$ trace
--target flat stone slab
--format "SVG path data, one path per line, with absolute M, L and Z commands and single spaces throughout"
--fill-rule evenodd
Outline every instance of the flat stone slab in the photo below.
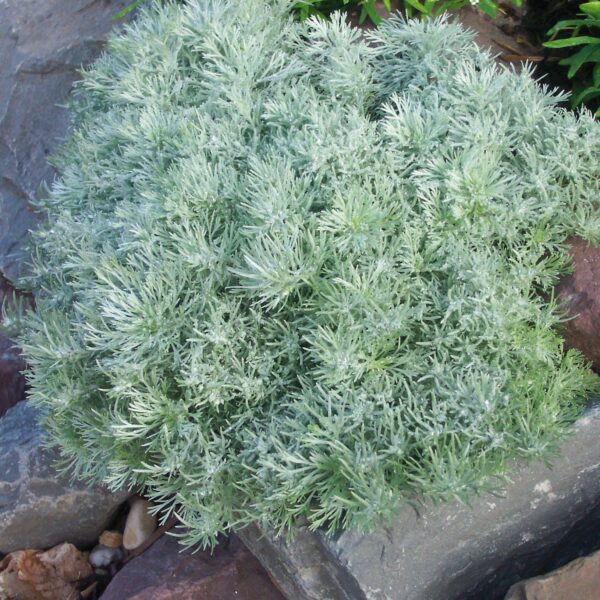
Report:
M 170 535 L 163 535 L 148 550 L 125 565 L 111 582 L 102 596 L 103 600 L 285 600 L 281 593 L 277 590 L 260 564 L 234 534 L 226 544 L 222 543 L 215 549 L 214 553 L 183 551 L 177 538 Z
M 311 532 L 304 526 L 297 527 L 295 540 L 290 543 L 268 531 L 262 533 L 256 525 L 240 531 L 239 535 L 259 559 L 289 599 L 296 600 L 491 600 L 503 598 L 512 583 L 546 572 L 546 564 L 555 547 L 566 539 L 574 526 L 585 519 L 599 520 L 600 513 L 600 404 L 595 400 L 576 424 L 574 433 L 561 446 L 552 468 L 540 463 L 528 463 L 515 467 L 504 497 L 488 495 L 473 500 L 471 507 L 456 503 L 424 508 L 418 511 L 408 507 L 400 511 L 393 522 L 366 535 L 343 531 L 331 538 L 321 531 Z
M 57 455 L 43 447 L 44 432 L 39 423 L 39 411 L 28 402 L 20 402 L 8 411 L 0 420 L 0 554 L 28 548 L 45 549 L 66 541 L 82 548 L 95 544 L 99 535 L 108 524 L 118 507 L 129 496 L 127 492 L 114 494 L 101 487 L 90 487 L 80 482 L 71 482 L 69 478 L 59 475 L 54 466 Z

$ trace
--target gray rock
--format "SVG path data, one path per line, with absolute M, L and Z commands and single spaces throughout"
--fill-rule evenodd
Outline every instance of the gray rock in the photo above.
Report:
M 68 131 L 69 119 L 64 105 L 81 66 L 90 63 L 99 55 L 108 32 L 116 25 L 112 18 L 129 0 L 0 0 L 0 145 L 0 272 L 13 281 L 18 275 L 24 255 L 24 239 L 28 230 L 35 227 L 39 220 L 29 204 L 36 196 L 41 185 L 52 181 L 55 171 L 46 163 L 48 154 L 53 153 Z
M 127 492 L 113 494 L 101 487 L 89 487 L 82 483 L 71 483 L 69 478 L 59 475 L 53 465 L 58 457 L 55 453 L 43 448 L 44 433 L 39 423 L 40 412 L 28 402 L 21 402 L 9 410 L 0 420 L 0 554 L 27 548 L 48 548 L 62 542 L 69 542 L 81 548 L 89 546 L 96 542 L 100 533 L 106 528 L 118 507 L 128 496 Z
M 492 600 L 502 597 L 513 582 L 542 573 L 549 560 L 579 522 L 597 532 L 600 508 L 600 404 L 594 403 L 577 423 L 574 434 L 563 443 L 551 469 L 541 463 L 529 463 L 515 466 L 506 494 L 501 498 L 489 495 L 473 501 L 471 508 L 456 503 L 424 508 L 418 512 L 411 508 L 403 509 L 391 524 L 366 535 L 346 531 L 329 538 L 322 531 L 312 532 L 300 525 L 294 542 L 289 543 L 253 526 L 239 532 L 240 536 L 268 570 L 282 591 L 292 600 Z
M 0 335 L 0 418 L 11 406 L 24 399 L 26 386 L 25 378 L 22 372 L 26 366 L 18 349 L 14 348 L 14 343 L 4 335 Z M 18 297 L 25 307 L 31 301 L 30 296 L 16 291 L 4 277 L 0 274 L 0 304 L 10 306 L 14 298 Z M 0 464 L 0 471 L 4 468 Z
M 579 558 L 557 570 L 539 577 L 520 582 L 510 588 L 505 600 L 598 600 L 600 593 L 600 552 L 596 552 L 590 556 Z

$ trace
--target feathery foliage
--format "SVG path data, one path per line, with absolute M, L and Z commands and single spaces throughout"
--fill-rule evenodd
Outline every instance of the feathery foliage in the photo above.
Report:
M 339 17 L 300 23 L 288 15 L 289 5 L 257 0 L 192 0 L 186 5 L 153 6 L 109 44 L 107 53 L 85 74 L 73 105 L 74 133 L 56 161 L 62 175 L 39 206 L 49 217 L 34 239 L 34 264 L 26 286 L 38 291 L 36 313 L 27 314 L 21 340 L 31 367 L 32 400 L 47 409 L 47 426 L 73 474 L 113 486 L 141 486 L 167 514 L 175 509 L 190 529 L 186 543 L 212 544 L 217 533 L 256 519 L 283 531 L 301 515 L 313 526 L 370 528 L 416 495 L 435 500 L 462 497 L 496 486 L 510 458 L 546 455 L 575 414 L 593 382 L 579 353 L 566 351 L 555 330 L 560 318 L 549 291 L 566 267 L 565 238 L 575 233 L 596 241 L 599 233 L 600 127 L 589 114 L 575 115 L 557 108 L 560 97 L 538 86 L 527 72 L 518 75 L 496 66 L 459 26 L 443 20 L 405 23 L 398 17 L 383 24 L 366 42 Z

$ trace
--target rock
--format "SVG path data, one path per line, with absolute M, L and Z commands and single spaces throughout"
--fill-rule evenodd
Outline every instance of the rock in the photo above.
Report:
M 120 532 L 116 531 L 111 531 L 105 530 L 100 536 L 98 542 L 102 545 L 108 548 L 119 548 L 122 544 L 123 536 Z
M 0 418 L 10 408 L 20 401 L 24 399 L 26 386 L 24 375 L 22 373 L 25 367 L 25 365 L 19 354 L 13 350 L 13 343 L 7 338 L 0 335 Z
M 565 600 L 569 599 L 584 600 L 598 600 L 600 596 L 600 552 L 596 552 L 590 556 L 578 559 L 559 569 L 546 575 L 516 584 L 510 588 L 505 600 Z
M 121 561 L 124 556 L 124 552 L 122 548 L 118 547 L 109 547 L 99 544 L 93 548 L 89 556 L 89 561 L 92 566 L 98 568 L 104 568 Z
M 18 275 L 24 253 L 23 240 L 28 230 L 36 226 L 38 219 L 30 205 L 42 184 L 52 181 L 54 172 L 47 162 L 47 156 L 55 151 L 58 143 L 64 138 L 68 128 L 68 114 L 64 106 L 81 65 L 90 63 L 98 56 L 108 33 L 116 25 L 112 17 L 131 0 L 43 0 L 0 0 L 0 11 L 0 120 L 0 272 L 13 281 Z
M 138 547 L 150 537 L 157 527 L 157 518 L 150 511 L 152 505 L 147 501 L 138 497 L 131 503 L 131 507 L 126 522 L 123 538 L 123 545 L 125 549 L 132 550 Z
M 10 554 L 0 563 L 0 597 L 6 597 L 10 600 L 75 600 L 77 593 L 77 586 L 80 581 L 92 575 L 92 569 L 84 554 L 71 544 L 63 543 L 47 551 L 33 550 L 18 551 Z
M 511 584 L 547 571 L 547 562 L 562 544 L 565 553 L 573 552 L 568 537 L 571 531 L 584 528 L 595 533 L 596 545 L 600 521 L 600 402 L 593 402 L 577 423 L 573 435 L 562 444 L 551 469 L 543 464 L 530 462 L 515 465 L 504 497 L 486 495 L 472 500 L 471 507 L 455 503 L 415 508 L 407 507 L 399 512 L 392 522 L 365 535 L 350 531 L 340 532 L 331 537 L 320 531 L 312 532 L 303 526 L 297 527 L 295 540 L 289 543 L 271 532 L 251 526 L 237 533 L 263 564 L 286 596 L 298 600 L 495 600 L 503 598 Z M 563 564 L 574 557 L 564 554 L 560 558 Z
M 19 350 L 15 348 L 12 341 L 6 337 L 0 334 L 0 417 L 11 407 L 25 397 L 26 382 L 22 372 L 26 367 Z M 24 307 L 31 304 L 31 297 L 16 291 L 7 279 L 0 275 L 0 306 L 5 305 L 11 306 L 14 298 L 19 298 Z M 4 326 L 9 324 L 3 321 Z
M 102 600 L 199 600 L 285 600 L 273 585 L 260 564 L 244 546 L 236 536 L 232 536 L 227 546 L 223 544 L 216 548 L 213 555 L 208 552 L 199 552 L 183 551 L 177 539 L 170 535 L 162 535 L 148 550 L 125 565 L 114 578 L 102 596 Z
M 572 273 L 562 278 L 556 288 L 556 295 L 558 300 L 564 307 L 571 319 L 564 324 L 562 334 L 568 347 L 576 348 L 582 352 L 587 359 L 591 361 L 596 371 L 600 371 L 600 248 L 592 247 L 584 240 L 580 238 L 572 238 L 570 242 L 569 252 L 575 268 Z
M 89 487 L 82 483 L 71 483 L 68 477 L 60 476 L 53 466 L 58 457 L 56 452 L 42 448 L 44 433 L 39 423 L 39 411 L 28 402 L 20 402 L 0 418 L 0 553 L 7 553 L 25 548 L 49 548 L 61 542 L 66 541 L 83 548 L 93 545 L 102 531 L 106 528 L 118 507 L 128 496 L 128 492 L 112 493 L 100 487 Z

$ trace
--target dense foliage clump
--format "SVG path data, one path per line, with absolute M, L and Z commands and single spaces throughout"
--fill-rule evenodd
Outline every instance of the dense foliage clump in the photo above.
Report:
M 73 106 L 74 132 L 57 161 L 61 176 L 40 206 L 49 218 L 34 238 L 34 267 L 26 284 L 37 290 L 37 314 L 27 315 L 22 339 L 31 367 L 32 398 L 47 409 L 48 427 L 73 473 L 114 486 L 142 486 L 160 507 L 178 513 L 190 529 L 187 542 L 212 543 L 219 531 L 256 519 L 283 529 L 301 515 L 313 526 L 369 528 L 407 499 L 465 497 L 490 485 L 490 476 L 501 474 L 509 458 L 543 455 L 567 427 L 591 383 L 585 363 L 575 351 L 564 352 L 550 290 L 565 266 L 565 239 L 574 233 L 595 240 L 599 230 L 600 127 L 587 113 L 580 116 L 556 108 L 559 97 L 538 87 L 529 76 L 500 69 L 472 43 L 472 36 L 449 22 L 386 22 L 366 41 L 340 19 L 299 23 L 280 5 L 260 0 L 193 0 L 187 4 L 151 8 L 110 43 L 106 54 L 86 73 Z

